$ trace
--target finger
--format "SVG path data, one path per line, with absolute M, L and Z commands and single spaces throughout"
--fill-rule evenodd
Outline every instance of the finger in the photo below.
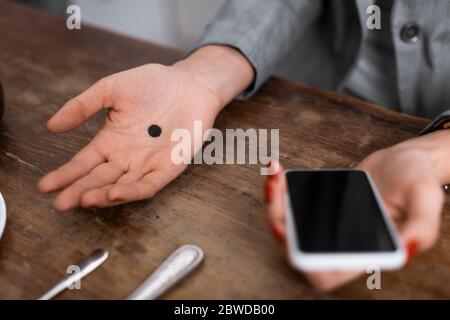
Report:
M 336 289 L 344 285 L 358 277 L 362 275 L 365 271 L 320 271 L 316 272 L 307 272 L 304 274 L 309 283 L 316 289 L 324 292 L 328 292 Z
M 429 249 L 437 241 L 440 224 L 440 218 L 444 200 L 444 195 L 442 189 L 437 181 L 431 181 L 427 182 L 422 182 L 416 185 L 412 186 L 408 192 L 406 210 L 406 220 L 400 230 L 402 240 L 407 248 L 409 259 L 413 255 L 415 250 L 422 251 Z
M 107 77 L 97 82 L 87 90 L 76 97 L 70 100 L 51 118 L 47 121 L 47 128 L 53 132 L 65 132 L 73 129 L 79 126 L 88 119 L 104 107 L 110 107 L 111 105 L 112 77 Z
M 123 184 L 117 184 L 108 191 L 108 199 L 113 202 L 117 203 L 118 202 L 122 203 L 141 200 L 153 197 L 156 193 L 168 184 L 174 177 L 171 176 L 160 170 L 156 170 L 147 174 L 141 179 L 133 183 L 127 185 Z
M 105 159 L 100 153 L 96 151 L 92 144 L 90 144 L 84 148 L 67 163 L 56 170 L 43 177 L 39 183 L 38 187 L 41 192 L 46 193 L 55 191 L 65 187 L 81 177 L 87 174 L 95 167 L 102 163 Z
M 60 193 L 55 199 L 54 206 L 58 211 L 66 211 L 78 205 L 80 202 L 82 194 L 88 190 L 111 184 L 115 182 L 123 173 L 123 169 L 116 164 L 111 162 L 107 162 L 95 167 L 89 174 L 78 180 Z
M 267 208 L 272 231 L 277 238 L 283 242 L 285 241 L 286 232 L 285 217 L 285 180 L 283 171 L 281 166 L 277 163 L 275 164 L 281 168 L 279 169 L 275 175 L 268 176 L 266 183 L 266 192 Z
M 123 175 L 118 179 L 116 183 L 119 184 L 130 184 L 135 182 L 139 180 L 143 177 L 145 173 L 134 171 L 130 172 L 129 172 Z
M 110 189 L 115 185 L 111 184 L 98 188 L 88 190 L 81 195 L 80 205 L 85 208 L 90 208 L 95 207 L 102 208 L 114 205 L 119 204 L 119 202 L 113 202 L 108 199 L 108 193 Z
M 108 198 L 108 194 L 110 189 L 115 186 L 111 184 L 103 187 L 89 190 L 82 194 L 81 201 L 81 206 L 86 208 L 97 207 L 102 208 L 114 205 L 120 204 L 122 201 L 112 201 Z M 125 185 L 133 183 L 141 179 L 144 174 L 140 172 L 128 172 L 120 177 L 114 184 L 121 184 Z

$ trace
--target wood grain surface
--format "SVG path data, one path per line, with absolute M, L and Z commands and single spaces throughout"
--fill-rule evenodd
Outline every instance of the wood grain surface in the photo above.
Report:
M 110 257 L 102 267 L 82 281 L 82 289 L 66 291 L 58 298 L 71 299 L 123 299 L 130 293 L 174 250 L 182 244 L 195 243 L 205 250 L 205 260 L 199 269 L 162 297 L 168 299 L 251 299 L 255 298 L 320 299 L 326 298 L 363 299 L 450 298 L 450 219 L 448 205 L 444 212 L 440 240 L 433 250 L 418 257 L 403 270 L 382 274 L 382 290 L 367 290 L 365 276 L 335 292 L 324 294 L 312 290 L 300 275 L 288 266 L 282 249 L 273 238 L 268 230 L 262 191 L 264 180 L 257 165 L 192 165 L 177 179 L 152 199 L 105 210 L 78 210 L 65 214 L 58 214 L 51 208 L 52 198 L 39 195 L 36 185 L 41 176 L 67 161 L 94 136 L 102 122 L 104 114 L 99 115 L 72 133 L 58 135 L 49 133 L 44 126 L 47 119 L 65 102 L 105 75 L 152 62 L 170 64 L 179 58 L 179 52 L 82 25 L 82 31 L 67 31 L 64 19 L 0 0 L 0 79 L 4 85 L 6 108 L 0 131 L 0 189 L 8 206 L 8 219 L 6 231 L 0 242 L 0 299 L 34 299 L 64 276 L 67 267 L 78 262 L 96 248 L 109 249 Z M 287 168 L 351 167 L 371 152 L 415 136 L 427 121 L 389 111 L 358 100 L 279 79 L 270 79 L 256 96 L 245 102 L 234 102 L 221 113 L 216 123 L 216 128 L 280 128 L 280 160 Z

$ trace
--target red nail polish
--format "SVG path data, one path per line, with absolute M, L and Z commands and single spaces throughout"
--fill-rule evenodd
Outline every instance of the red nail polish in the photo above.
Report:
M 270 203 L 272 201 L 273 197 L 273 188 L 271 183 L 270 180 L 267 180 L 265 184 L 264 192 L 265 194 L 265 199 L 266 203 Z
M 415 256 L 417 252 L 417 248 L 418 246 L 416 241 L 410 241 L 407 245 L 407 260 L 408 262 Z
M 278 230 L 279 229 L 276 229 L 274 224 L 270 224 L 270 228 L 272 233 L 276 239 L 279 243 L 284 245 L 285 243 L 285 239 L 280 233 Z
M 272 169 L 273 161 L 269 161 L 269 163 L 265 166 L 270 169 L 271 169 L 268 175 L 267 174 L 267 179 L 272 180 L 276 177 L 276 173 L 272 172 Z

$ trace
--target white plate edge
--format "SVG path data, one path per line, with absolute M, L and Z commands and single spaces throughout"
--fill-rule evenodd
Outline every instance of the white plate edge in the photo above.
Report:
M 5 228 L 6 224 L 6 219 L 7 215 L 6 206 L 4 199 L 0 191 L 0 238 L 1 238 Z

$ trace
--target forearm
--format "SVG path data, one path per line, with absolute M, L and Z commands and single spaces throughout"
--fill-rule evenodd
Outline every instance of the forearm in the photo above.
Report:
M 182 69 L 189 72 L 198 82 L 209 89 L 218 97 L 222 109 L 226 105 L 242 92 L 249 87 L 253 80 L 254 76 L 254 71 L 252 66 L 248 60 L 237 50 L 228 46 L 216 45 L 208 45 L 197 50 L 185 59 L 175 64 L 174 67 Z

